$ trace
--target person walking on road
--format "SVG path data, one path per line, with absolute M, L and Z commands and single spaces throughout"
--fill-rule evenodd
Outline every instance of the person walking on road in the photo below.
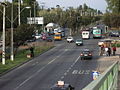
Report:
M 116 47 L 114 47 L 116 46 L 112 47 L 113 55 L 114 57 L 116 53 Z

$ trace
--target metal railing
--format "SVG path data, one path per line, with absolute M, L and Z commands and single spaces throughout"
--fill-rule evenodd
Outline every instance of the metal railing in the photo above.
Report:
M 118 64 L 119 66 L 118 61 L 117 61 L 112 65 L 104 72 L 95 80 L 90 83 L 89 85 L 82 89 L 83 90 L 116 90 L 117 86 L 118 76 L 118 70 L 119 72 L 118 68 Z

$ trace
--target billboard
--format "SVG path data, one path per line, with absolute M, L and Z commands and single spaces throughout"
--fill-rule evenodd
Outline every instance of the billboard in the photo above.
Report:
M 44 18 L 42 17 L 30 17 L 32 18 L 28 17 L 27 18 L 27 24 L 42 24 L 43 26 L 44 22 Z

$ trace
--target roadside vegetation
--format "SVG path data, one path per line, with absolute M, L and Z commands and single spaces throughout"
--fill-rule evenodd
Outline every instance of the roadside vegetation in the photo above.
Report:
M 30 54 L 29 46 L 21 46 L 20 50 L 19 50 L 15 56 L 14 62 L 13 60 L 12 62 L 9 58 L 7 59 L 6 60 L 6 64 L 4 65 L 3 66 L 1 62 L 0 64 L 0 74 L 1 74 L 14 68 L 15 67 L 20 65 L 32 59 L 32 56 L 31 58 L 27 58 L 27 55 Z M 34 53 L 35 57 L 38 56 L 48 50 L 54 47 L 54 44 L 49 42 L 44 42 L 42 43 L 32 43 L 35 45 L 34 48 Z
M 104 13 L 101 11 L 90 7 L 86 4 L 80 5 L 76 8 L 72 7 L 68 7 L 66 10 L 65 8 L 60 6 L 61 5 L 56 5 L 56 7 L 53 7 L 45 9 L 44 6 L 40 7 L 37 1 L 38 0 L 21 0 L 23 1 L 21 4 L 21 10 L 23 10 L 21 13 L 21 24 L 22 25 L 18 26 L 18 17 L 17 19 L 18 13 L 18 0 L 12 0 L 14 1 L 13 5 L 14 9 L 13 7 L 14 16 L 13 14 L 14 21 L 13 23 L 14 31 L 13 29 L 14 39 L 14 51 L 15 59 L 13 62 L 9 60 L 9 58 L 10 52 L 6 53 L 6 56 L 8 59 L 5 65 L 0 64 L 0 72 L 6 71 L 7 70 L 29 59 L 25 57 L 28 52 L 29 54 L 29 50 L 19 50 L 19 48 L 20 46 L 25 44 L 27 40 L 30 40 L 35 39 L 31 36 L 34 35 L 36 30 L 37 30 L 40 32 L 44 31 L 43 30 L 43 26 L 44 26 L 51 22 L 56 23 L 63 27 L 70 28 L 71 28 L 72 32 L 72 34 L 78 34 L 82 26 L 83 27 L 87 27 L 85 26 L 92 24 L 90 23 L 98 24 L 100 23 L 96 21 L 104 21 L 101 23 L 105 23 L 109 28 L 115 28 L 120 29 L 120 1 L 118 0 L 106 0 L 108 6 L 106 10 L 106 13 L 102 14 Z M 7 3 L 6 12 L 6 21 L 5 25 L 6 29 L 6 41 L 5 43 L 6 47 L 10 48 L 11 46 L 11 9 L 12 3 L 10 2 L 5 2 Z M 34 17 L 34 12 L 37 17 L 44 17 L 44 25 L 27 25 L 27 17 L 29 17 L 30 11 L 24 8 L 28 6 L 32 7 L 31 8 L 31 17 Z M 35 49 L 35 55 L 37 55 L 45 51 L 54 46 L 54 45 L 50 47 L 45 44 L 43 47 L 39 46 L 36 46 L 37 49 Z M 3 22 L 0 22 L 0 36 L 2 36 L 2 34 Z M 4 6 L 0 5 L 0 11 L 3 12 L 3 7 Z M 0 13 L 0 17 L 3 17 L 3 15 L 4 14 Z M 0 21 L 3 21 L 3 18 L 0 18 Z M 36 3 L 35 7 L 34 9 L 34 2 Z M 120 46 L 118 43 L 117 46 Z M 1 50 L 0 53 L 2 53 Z M 35 9 L 35 12 L 34 10 Z

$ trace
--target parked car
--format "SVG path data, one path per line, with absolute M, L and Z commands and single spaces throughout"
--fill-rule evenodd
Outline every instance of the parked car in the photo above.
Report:
M 92 57 L 92 53 L 89 49 L 85 49 L 80 53 L 81 59 L 81 60 L 86 59 L 92 59 L 93 55 Z
M 48 36 L 47 38 L 46 36 L 46 41 L 51 42 L 52 42 L 52 37 Z
M 65 84 L 64 81 L 58 81 L 58 83 L 52 86 L 51 89 L 52 90 L 75 90 L 74 87 L 73 87 L 69 84 Z
M 83 40 L 81 39 L 77 39 L 75 42 L 77 46 L 83 45 Z
M 74 42 L 74 40 L 72 36 L 68 36 L 67 38 L 67 42 L 70 42 L 68 43 L 73 42 Z

